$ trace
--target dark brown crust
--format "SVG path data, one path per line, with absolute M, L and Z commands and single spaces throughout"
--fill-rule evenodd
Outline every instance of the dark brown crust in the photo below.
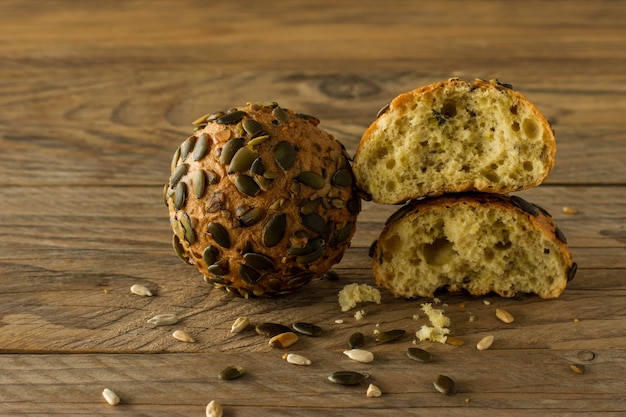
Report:
M 333 183 L 333 175 L 340 169 L 347 170 L 352 179 L 351 167 L 343 146 L 328 133 L 317 127 L 318 120 L 286 110 L 289 120 L 279 123 L 272 112 L 276 104 L 256 105 L 251 104 L 235 109 L 246 113 L 242 120 L 253 119 L 261 125 L 268 138 L 252 147 L 265 166 L 266 176 L 253 174 L 249 169 L 242 173 L 262 182 L 263 187 L 255 197 L 241 192 L 234 183 L 239 173 L 229 173 L 229 166 L 220 162 L 220 156 L 225 144 L 234 138 L 243 137 L 246 145 L 254 138 L 242 128 L 241 123 L 223 124 L 211 121 L 193 134 L 197 138 L 204 134 L 209 138 L 210 148 L 206 156 L 195 162 L 190 155 L 184 161 L 189 167 L 187 174 L 181 179 L 188 189 L 186 204 L 179 211 L 175 208 L 172 188 L 169 184 L 166 189 L 166 198 L 175 233 L 181 219 L 186 213 L 192 221 L 196 240 L 191 244 L 184 239 L 180 241 L 189 260 L 213 283 L 239 295 L 267 295 L 289 292 L 307 283 L 313 278 L 322 274 L 341 259 L 355 231 L 356 216 L 360 208 L 360 201 L 352 184 L 340 186 Z M 245 281 L 239 271 L 242 264 L 249 266 L 242 256 L 248 252 L 260 253 L 273 261 L 273 268 L 255 270 L 261 275 L 257 282 Z M 297 255 L 288 253 L 289 247 L 296 247 L 316 238 L 324 240 L 323 256 L 312 262 L 299 262 Z M 286 232 L 276 245 L 267 247 L 263 239 L 264 229 L 270 219 L 282 213 L 286 220 Z M 200 199 L 193 196 L 192 185 L 194 175 L 200 169 L 213 172 L 218 180 Z M 314 230 L 304 224 L 301 208 L 304 203 L 321 197 L 321 202 L 312 212 L 325 222 L 320 227 L 327 230 Z M 286 170 L 282 169 L 275 160 L 276 146 L 283 141 L 291 143 L 296 150 L 295 162 Z M 202 256 L 203 252 L 211 244 L 219 250 L 220 265 L 229 272 L 223 275 L 212 274 Z M 221 247 L 208 231 L 208 223 L 218 223 L 227 230 L 231 241 L 231 248 Z M 325 176 L 323 188 L 316 189 L 297 180 L 298 173 L 309 171 Z M 243 225 L 240 218 L 241 214 L 252 208 L 263 209 L 262 220 L 250 226 Z M 184 162 L 179 159 L 176 166 Z

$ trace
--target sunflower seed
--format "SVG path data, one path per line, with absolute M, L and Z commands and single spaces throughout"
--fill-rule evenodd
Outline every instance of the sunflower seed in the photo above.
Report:
M 332 382 L 337 384 L 350 386 L 353 385 L 358 385 L 362 383 L 366 379 L 366 375 L 364 374 L 352 371 L 338 371 L 328 376 L 328 380 Z
M 244 111 L 236 110 L 229 112 L 215 119 L 215 122 L 221 124 L 233 124 L 239 122 L 246 114 Z
M 194 174 L 192 181 L 192 186 L 195 198 L 200 199 L 204 195 L 206 188 L 206 175 L 203 170 L 199 169 Z
M 394 330 L 393 330 L 382 332 L 376 335 L 376 341 L 382 343 L 387 343 L 392 342 L 399 339 L 400 338 L 406 333 L 406 331 L 402 329 L 396 329 Z
M 177 166 L 171 176 L 170 181 L 170 186 L 171 188 L 175 188 L 184 175 L 187 174 L 189 165 L 185 164 L 180 164 L 182 165 Z
M 465 343 L 464 342 L 462 339 L 450 336 L 449 335 L 446 339 L 445 343 L 446 343 L 453 346 L 461 346 Z
M 239 333 L 245 329 L 250 325 L 250 321 L 249 318 L 245 317 L 242 316 L 237 318 L 232 325 L 231 328 L 230 332 L 235 334 Z
M 369 398 L 379 397 L 382 396 L 382 392 L 379 387 L 373 384 L 369 384 L 369 385 L 366 392 L 366 396 Z
M 489 335 L 484 337 L 477 343 L 476 348 L 481 351 L 486 350 L 490 348 L 494 341 L 494 337 L 493 335 Z
M 286 171 L 294 164 L 296 157 L 296 151 L 292 144 L 286 141 L 280 141 L 276 146 L 274 153 L 274 157 L 276 162 L 279 167 Z
M 113 391 L 108 388 L 105 388 L 102 393 L 102 395 L 106 402 L 110 405 L 115 406 L 119 404 L 120 403 L 120 399 L 118 395 Z
M 422 349 L 414 347 L 409 347 L 407 350 L 407 355 L 409 358 L 419 362 L 425 363 L 430 362 L 431 358 L 432 358 L 430 353 Z
M 151 297 L 154 295 L 153 294 L 148 288 L 143 285 L 139 284 L 133 284 L 130 288 L 131 293 L 141 296 L 147 297 Z
M 573 280 L 574 279 L 577 272 L 577 264 L 578 263 L 574 262 L 568 272 L 567 276 L 567 280 L 568 282 Z
M 264 245 L 268 247 L 272 247 L 279 243 L 282 239 L 285 233 L 287 222 L 286 213 L 280 213 L 271 218 L 266 225 L 263 232 L 263 241 Z
M 179 182 L 176 187 L 173 200 L 174 206 L 176 210 L 179 210 L 185 205 L 187 192 L 187 187 L 185 183 L 183 182 Z
M 209 245 L 203 252 L 202 256 L 203 260 L 207 265 L 211 265 L 215 264 L 218 261 L 219 257 L 219 249 L 212 245 Z
M 289 363 L 297 365 L 306 366 L 311 365 L 312 361 L 307 358 L 301 355 L 293 353 L 287 353 L 282 356 L 283 360 L 284 359 Z
M 181 146 L 181 161 L 184 161 L 193 149 L 195 145 L 197 139 L 195 136 L 191 136 L 185 140 Z
M 207 405 L 205 411 L 206 417 L 223 417 L 223 409 L 220 403 L 219 403 L 214 400 L 211 400 Z
M 293 332 L 289 331 L 289 332 L 282 333 L 274 336 L 269 340 L 269 345 L 274 348 L 280 348 L 282 349 L 287 348 L 293 345 L 298 341 L 299 337 Z
M 238 150 L 244 146 L 244 139 L 239 137 L 238 138 L 234 138 L 228 141 L 224 146 L 221 151 L 220 158 L 220 163 L 224 165 L 228 165 Z
M 250 168 L 251 172 L 258 175 L 262 175 L 265 173 L 266 169 L 264 164 L 261 158 L 260 157 L 255 159 L 252 163 Z
M 497 308 L 495 313 L 497 318 L 503 322 L 509 324 L 513 322 L 514 318 L 512 314 L 506 310 L 505 309 Z
M 295 179 L 299 182 L 315 189 L 320 189 L 324 188 L 326 182 L 325 181 L 324 177 L 319 174 L 315 173 L 311 171 L 304 171 L 297 175 Z
M 186 332 L 182 330 L 177 330 L 172 333 L 172 337 L 180 341 L 188 343 L 194 343 L 196 342 L 194 338 Z
M 348 346 L 352 349 L 358 348 L 364 346 L 365 342 L 365 337 L 363 333 L 361 332 L 356 332 L 352 334 L 351 335 L 348 340 Z
M 346 169 L 340 169 L 334 174 L 332 178 L 332 182 L 335 186 L 342 187 L 346 187 L 352 185 L 353 181 L 352 175 L 350 171 Z
M 275 118 L 278 122 L 284 123 L 288 121 L 289 120 L 289 116 L 287 112 L 285 112 L 285 110 L 278 106 L 276 106 L 272 111 L 272 113 Z
M 147 323 L 157 326 L 168 325 L 176 324 L 179 319 L 175 313 L 167 313 L 163 314 L 159 314 L 147 320 Z
M 243 194 L 253 197 L 259 194 L 261 190 L 260 186 L 257 183 L 253 178 L 247 175 L 243 174 L 239 174 L 235 179 L 234 183 L 237 189 Z
M 218 223 L 210 222 L 208 225 L 208 231 L 217 244 L 227 249 L 231 248 L 231 241 L 228 232 L 225 227 Z
M 276 323 L 267 322 L 261 323 L 254 327 L 257 334 L 264 336 L 271 337 L 284 333 L 291 332 L 290 328 L 284 325 Z
M 539 211 L 537 207 L 533 204 L 518 196 L 515 195 L 510 197 L 511 201 L 511 202 L 524 211 L 530 214 L 535 217 L 539 215 Z
M 292 325 L 294 330 L 301 334 L 313 337 L 317 337 L 321 335 L 323 331 L 321 327 L 311 323 L 303 322 L 297 322 Z
M 365 363 L 369 363 L 374 360 L 374 356 L 372 352 L 362 349 L 351 349 L 343 352 L 349 358 L 355 361 Z
M 456 385 L 454 381 L 450 377 L 443 375 L 437 375 L 433 383 L 436 390 L 441 393 L 447 395 L 456 393 Z
M 179 239 L 176 235 L 174 235 L 172 241 L 172 245 L 176 254 L 183 262 L 187 264 L 189 263 L 189 259 L 187 254 Z
M 585 366 L 580 364 L 572 364 L 571 366 L 570 364 L 570 369 L 575 373 L 581 375 L 585 373 Z
M 262 125 L 255 120 L 251 119 L 247 119 L 242 122 L 242 126 L 245 131 L 253 138 L 263 132 L 263 128 Z
M 245 369 L 243 367 L 236 365 L 230 365 L 219 372 L 218 377 L 221 380 L 230 380 L 235 379 L 241 377 L 245 373 Z
M 228 173 L 230 174 L 238 172 L 243 172 L 249 169 L 254 161 L 258 156 L 258 152 L 251 148 L 246 146 L 244 146 L 237 150 L 237 151 L 232 158 L 229 166 Z
M 250 252 L 243 255 L 244 262 L 248 265 L 254 268 L 262 270 L 269 270 L 274 269 L 274 262 L 272 258 L 263 254 L 252 252 Z

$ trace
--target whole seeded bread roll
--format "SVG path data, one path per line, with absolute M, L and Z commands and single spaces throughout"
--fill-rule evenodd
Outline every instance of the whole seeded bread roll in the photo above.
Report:
M 226 111 L 207 115 L 195 121 L 196 131 L 177 150 L 172 161 L 170 179 L 164 190 L 164 197 L 169 209 L 170 221 L 174 232 L 173 243 L 175 250 L 184 262 L 195 265 L 209 283 L 245 297 L 286 293 L 302 286 L 340 261 L 354 234 L 356 218 L 361 208 L 361 199 L 357 196 L 349 158 L 342 144 L 317 126 L 320 120 L 282 108 L 275 103 L 250 104 Z
M 364 133 L 354 158 L 353 167 L 358 186 L 371 196 L 376 203 L 396 204 L 423 197 L 455 192 L 473 191 L 507 193 L 532 187 L 542 183 L 554 165 L 556 148 L 553 132 L 549 124 L 536 107 L 509 85 L 479 80 L 472 82 L 451 79 L 444 82 L 435 83 L 400 95 L 393 100 Z
M 569 280 L 573 279 L 577 268 L 566 245 L 565 237 L 545 210 L 518 197 L 484 193 L 459 193 L 414 201 L 402 207 L 391 216 L 376 242 L 371 247 L 370 254 L 373 259 L 373 271 L 378 284 L 386 287 L 397 297 L 432 297 L 437 289 L 456 291 L 465 290 L 474 295 L 481 295 L 494 292 L 504 297 L 512 297 L 519 293 L 535 293 L 545 299 L 559 296 Z

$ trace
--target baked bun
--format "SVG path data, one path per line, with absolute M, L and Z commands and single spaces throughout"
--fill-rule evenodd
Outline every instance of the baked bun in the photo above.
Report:
M 518 197 L 484 193 L 460 193 L 414 201 L 402 207 L 391 216 L 376 242 L 372 245 L 373 271 L 378 284 L 386 287 L 397 297 L 432 297 L 437 289 L 456 291 L 465 290 L 474 295 L 481 295 L 494 292 L 504 297 L 512 297 L 519 293 L 535 293 L 544 298 L 557 298 L 576 273 L 576 267 L 567 248 L 565 238 L 546 211 Z
M 286 293 L 302 286 L 328 270 L 341 259 L 355 231 L 355 222 L 361 207 L 347 153 L 341 143 L 328 133 L 317 127 L 319 119 L 281 108 L 275 103 L 259 103 L 235 108 L 226 113 L 221 112 L 205 116 L 194 122 L 198 129 L 177 150 L 172 161 L 171 176 L 164 192 L 174 236 L 174 249 L 184 261 L 196 266 L 208 282 L 242 296 Z
M 532 187 L 542 183 L 554 165 L 556 148 L 553 132 L 549 124 L 536 107 L 509 85 L 479 80 L 472 82 L 451 79 L 445 82 L 438 82 L 400 95 L 393 100 L 364 133 L 354 158 L 353 167 L 358 186 L 372 197 L 376 203 L 395 204 L 423 197 L 455 192 L 474 191 L 499 193 L 503 194 Z

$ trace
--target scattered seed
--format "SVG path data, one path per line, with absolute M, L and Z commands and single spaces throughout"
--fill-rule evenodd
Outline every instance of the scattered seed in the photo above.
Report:
M 321 336 L 323 331 L 321 327 L 311 323 L 303 322 L 297 322 L 292 325 L 294 330 L 301 334 L 313 337 Z
M 119 396 L 113 391 L 108 388 L 105 388 L 102 393 L 102 395 L 106 402 L 111 405 L 114 406 L 119 404 L 120 400 Z
M 290 328 L 284 325 L 276 323 L 267 322 L 261 323 L 255 326 L 255 330 L 257 334 L 264 336 L 271 337 L 284 333 L 291 332 Z
M 374 356 L 372 352 L 362 349 L 351 349 L 343 352 L 349 358 L 355 361 L 365 363 L 369 363 L 374 360 Z
M 337 384 L 350 386 L 353 385 L 358 385 L 362 383 L 366 379 L 366 375 L 364 374 L 352 371 L 338 371 L 328 376 L 328 380 L 332 382 Z
M 130 287 L 130 291 L 134 294 L 141 296 L 148 297 L 152 297 L 153 295 L 151 291 L 146 287 L 143 285 L 139 284 L 135 284 Z
M 379 387 L 373 384 L 369 384 L 369 385 L 366 392 L 366 396 L 369 398 L 379 397 L 382 396 L 382 392 Z
M 392 342 L 402 337 L 406 332 L 405 330 L 399 329 L 394 329 L 396 330 L 392 330 L 379 333 L 376 337 L 376 341 L 382 343 L 387 343 Z
M 168 325 L 176 324 L 179 319 L 175 313 L 166 313 L 162 314 L 156 315 L 148 320 L 147 319 L 147 323 L 157 326 Z
M 454 381 L 450 377 L 443 375 L 437 375 L 433 383 L 436 390 L 441 393 L 447 395 L 456 393 L 456 385 Z
M 497 308 L 495 313 L 497 318 L 503 322 L 508 324 L 513 323 L 514 319 L 513 315 L 506 310 L 505 309 Z
M 286 171 L 294 164 L 296 157 L 296 151 L 292 144 L 286 141 L 282 141 L 276 145 L 274 152 L 274 156 L 275 160 L 279 167 Z
M 464 342 L 462 339 L 454 337 L 448 336 L 446 340 L 446 343 L 453 346 L 461 346 L 465 343 Z
M 248 317 L 243 316 L 237 318 L 232 325 L 231 328 L 230 332 L 236 334 L 234 333 L 239 333 L 245 329 L 250 325 L 250 321 Z
M 581 375 L 585 373 L 585 367 L 584 365 L 576 364 L 572 364 L 571 366 L 570 364 L 570 369 L 575 373 Z
M 478 350 L 486 350 L 490 348 L 494 341 L 494 337 L 493 335 L 489 335 L 484 337 L 478 342 L 476 346 Z
M 287 224 L 287 218 L 285 213 L 280 213 L 271 218 L 266 225 L 263 231 L 263 241 L 264 245 L 268 247 L 272 247 L 279 243 L 284 236 Z
M 431 361 L 432 357 L 430 353 L 429 352 L 419 348 L 415 347 L 409 347 L 407 350 L 407 355 L 409 358 L 419 362 L 426 363 Z
M 220 403 L 219 403 L 214 400 L 211 400 L 206 407 L 206 417 L 223 417 L 223 409 Z
M 243 367 L 236 365 L 230 365 L 225 368 L 218 374 L 218 378 L 221 380 L 230 380 L 235 379 L 240 377 L 245 373 L 245 369 Z
M 565 205 L 562 209 L 563 213 L 573 215 L 575 215 L 579 213 L 579 211 L 573 208 L 566 206 Z
M 365 337 L 363 333 L 361 332 L 356 332 L 352 334 L 351 335 L 348 340 L 348 346 L 352 349 L 363 347 L 365 343 Z
M 186 332 L 182 330 L 177 330 L 173 332 L 172 336 L 176 339 L 183 342 L 190 343 L 194 343 L 196 342 L 194 338 Z
M 594 360 L 596 355 L 595 354 L 593 351 L 586 350 L 582 350 L 577 353 L 578 360 L 579 359 L 582 361 L 590 361 Z
M 269 345 L 274 348 L 279 348 L 283 349 L 291 346 L 297 342 L 299 338 L 296 333 L 290 331 L 273 336 L 269 341 Z
M 284 359 L 289 363 L 293 364 L 298 365 L 306 366 L 311 365 L 312 361 L 307 358 L 301 355 L 293 353 L 287 353 L 282 356 L 283 360 Z
M 342 319 L 337 319 L 333 322 L 336 324 L 343 324 L 344 322 L 344 320 Z

